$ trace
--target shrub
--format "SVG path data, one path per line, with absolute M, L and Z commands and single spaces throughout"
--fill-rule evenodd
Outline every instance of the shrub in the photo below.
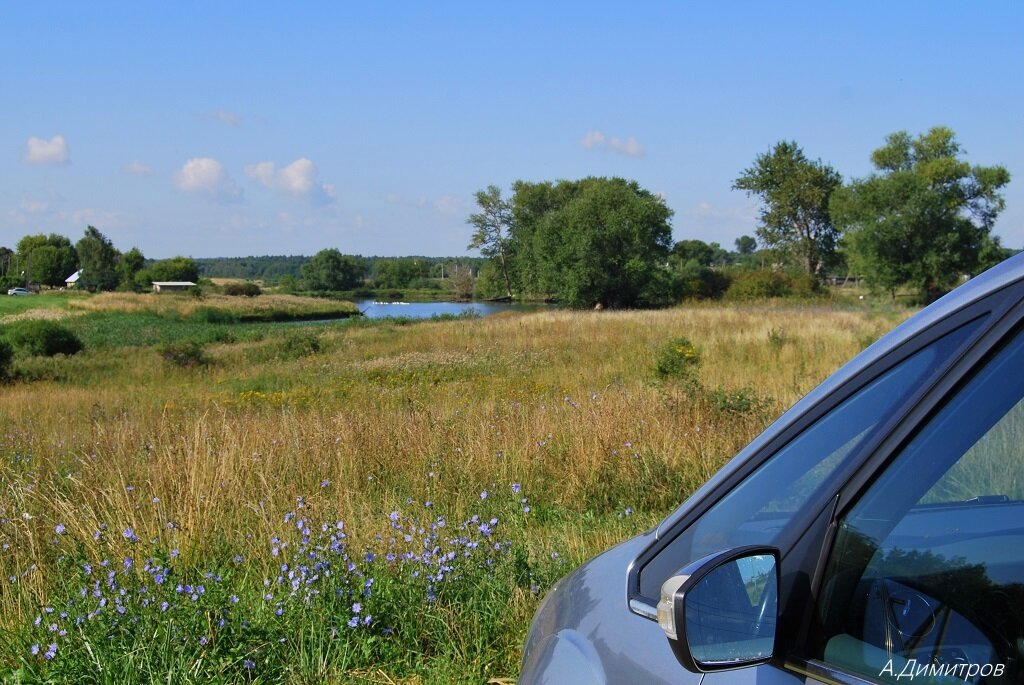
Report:
M 695 377 L 696 370 L 700 363 L 700 352 L 686 337 L 680 337 L 669 341 L 661 347 L 658 353 L 654 373 L 660 379 L 691 379 Z
M 790 294 L 792 290 L 789 278 L 785 274 L 767 270 L 758 270 L 754 271 L 740 271 L 733 274 L 732 281 L 725 293 L 725 299 L 733 301 L 740 301 L 784 297 Z
M 210 362 L 202 344 L 195 340 L 186 340 L 164 344 L 159 348 L 159 352 L 164 361 L 173 366 L 181 368 L 194 368 L 207 366 Z
M 788 273 L 766 270 L 754 270 L 752 271 L 733 271 L 731 275 L 731 283 L 725 293 L 725 300 L 739 301 L 787 297 L 813 297 L 822 294 L 821 284 L 815 276 L 805 273 Z
M 694 271 L 687 271 L 678 276 L 675 286 L 677 298 L 685 300 L 692 299 L 720 299 L 728 289 L 731 283 L 730 277 L 721 271 L 706 267 L 702 267 Z
M 0 380 L 6 379 L 10 373 L 10 367 L 13 357 L 13 347 L 5 340 L 0 338 Z
M 769 397 L 761 398 L 753 389 L 746 387 L 732 390 L 724 390 L 714 389 L 706 391 L 706 397 L 709 403 L 718 411 L 743 415 L 761 413 L 771 408 L 773 400 Z
M 223 286 L 223 294 L 230 296 L 238 296 L 253 297 L 261 295 L 262 291 L 259 285 L 253 282 L 248 281 L 243 283 L 235 282 L 228 283 Z
M 238 317 L 230 311 L 208 307 L 201 307 L 196 309 L 187 317 L 189 320 L 213 324 L 229 324 L 238 323 Z
M 11 344 L 21 353 L 32 356 L 53 356 L 59 354 L 73 355 L 83 349 L 83 344 L 76 334 L 69 329 L 52 321 L 36 320 L 31 320 L 18 323 L 11 327 L 7 337 Z
M 285 360 L 296 359 L 303 357 L 312 355 L 320 351 L 321 347 L 319 335 L 306 331 L 288 333 L 281 342 L 277 355 L 279 359 Z

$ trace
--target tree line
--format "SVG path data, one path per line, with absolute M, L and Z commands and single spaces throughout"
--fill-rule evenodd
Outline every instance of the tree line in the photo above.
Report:
M 59 287 L 74 270 L 81 268 L 80 285 L 90 290 L 140 290 L 159 280 L 197 281 L 200 276 L 257 279 L 276 283 L 286 290 L 314 292 L 448 287 L 460 297 L 545 299 L 576 307 L 658 307 L 689 298 L 771 296 L 814 291 L 828 275 L 857 275 L 874 290 L 892 293 L 910 288 L 927 301 L 1015 252 L 1002 246 L 991 227 L 1006 204 L 1001 192 L 1011 178 L 1005 167 L 972 165 L 962 159 L 964 152 L 951 129 L 937 127 L 915 137 L 903 131 L 891 134 L 870 156 L 875 170 L 865 178 L 844 181 L 840 173 L 821 160 L 811 160 L 795 141 L 780 141 L 738 174 L 732 186 L 761 201 L 755 235 L 737 238 L 734 251 L 695 239 L 672 241 L 671 212 L 663 198 L 624 178 L 607 178 L 513 183 L 509 198 L 493 185 L 475 193 L 477 209 L 467 220 L 473 230 L 468 248 L 480 250 L 481 258 L 363 257 L 327 247 L 311 257 L 285 256 L 234 258 L 147 260 L 136 247 L 121 254 L 102 233 L 90 225 L 77 243 L 57 234 L 25 236 L 14 250 L 0 247 L 0 280 L 9 286 L 33 283 Z
M 147 260 L 139 249 L 134 247 L 123 253 L 116 248 L 108 237 L 93 226 L 87 226 L 82 238 L 73 244 L 67 237 L 55 233 L 28 235 L 19 240 L 15 249 L 0 246 L 0 287 L 41 285 L 52 287 L 63 287 L 70 276 L 80 271 L 77 286 L 92 291 L 139 291 L 148 289 L 153 281 L 198 281 L 199 273 L 196 261 L 188 257 L 178 256 L 163 260 Z
M 914 138 L 905 132 L 894 133 L 870 156 L 876 170 L 866 178 L 844 182 L 840 173 L 820 160 L 810 160 L 795 141 L 780 141 L 741 172 L 732 185 L 762 202 L 755 238 L 747 235 L 737 240 L 735 253 L 695 240 L 671 242 L 671 211 L 659 197 L 622 178 L 596 178 L 550 183 L 515 182 L 507 200 L 495 185 L 475 193 L 478 210 L 467 219 L 475 231 L 469 245 L 491 260 L 481 275 L 491 296 L 544 296 L 572 306 L 655 306 L 687 297 L 716 297 L 730 288 L 728 263 L 803 272 L 802 287 L 812 289 L 831 273 L 861 276 L 872 289 L 894 293 L 901 288 L 913 288 L 926 300 L 954 287 L 965 275 L 978 273 L 1013 254 L 990 231 L 1005 203 L 1000 191 L 1009 181 L 1009 172 L 1002 166 L 973 166 L 962 160 L 963 150 L 950 129 L 938 126 Z M 739 274 L 745 288 L 759 279 L 770 291 L 781 276 Z

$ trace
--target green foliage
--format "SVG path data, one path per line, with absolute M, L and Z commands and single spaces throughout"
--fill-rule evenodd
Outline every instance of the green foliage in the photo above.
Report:
M 344 255 L 336 249 L 323 249 L 302 266 L 301 272 L 307 289 L 315 291 L 335 291 L 352 289 L 362 284 L 366 268 L 362 260 L 356 257 Z
M 75 247 L 82 273 L 78 282 L 81 286 L 91 291 L 107 291 L 114 290 L 118 284 L 118 274 L 116 268 L 119 254 L 109 239 L 93 226 L 87 226 L 83 238 L 79 240 Z
M 161 345 L 158 351 L 162 359 L 169 365 L 180 368 L 196 368 L 208 366 L 211 361 L 205 352 L 204 345 L 196 340 L 182 340 Z
M 199 307 L 192 312 L 188 317 L 189 320 L 210 324 L 234 324 L 239 322 L 238 316 L 234 313 L 230 311 L 213 307 Z
M 27 320 L 15 322 L 8 327 L 6 337 L 18 352 L 25 355 L 52 356 L 59 354 L 72 355 L 84 349 L 82 342 L 76 334 L 64 326 L 51 321 L 41 320 Z
M 591 177 L 580 180 L 540 183 L 518 182 L 514 184 L 512 237 L 509 250 L 516 260 L 515 276 L 521 292 L 550 295 L 569 307 L 635 307 L 664 305 L 672 301 L 671 276 L 666 267 L 671 241 L 670 210 L 661 198 L 624 179 Z
M 14 350 L 11 344 L 5 338 L 0 338 L 0 380 L 7 379 L 10 375 L 11 366 L 14 354 Z
M 675 275 L 674 293 L 678 300 L 698 300 L 717 299 L 721 298 L 728 288 L 731 282 L 730 276 L 723 271 L 702 266 L 691 260 L 680 269 Z
M 409 288 L 414 280 L 425 277 L 429 275 L 429 266 L 427 262 L 413 258 L 404 258 L 400 259 L 379 259 L 374 266 L 373 280 L 375 288 Z
M 134 247 L 122 254 L 117 266 L 117 271 L 119 279 L 118 289 L 124 291 L 134 291 L 148 288 L 149 282 L 142 283 L 139 274 L 143 270 L 145 262 L 145 257 L 138 248 Z
M 695 379 L 701 360 L 700 350 L 687 338 L 679 337 L 668 341 L 658 351 L 654 368 L 654 375 L 661 380 L 672 379 Z
M 722 266 L 728 263 L 730 257 L 729 253 L 716 242 L 708 244 L 703 241 L 694 239 L 677 241 L 670 252 L 673 262 L 680 264 L 685 264 L 692 261 L 701 266 Z
M 320 334 L 306 330 L 302 330 L 288 333 L 281 341 L 277 353 L 277 357 L 282 360 L 291 360 L 313 355 L 321 350 Z
M 199 272 L 197 262 L 189 257 L 177 256 L 169 259 L 158 261 L 139 274 L 139 278 L 143 279 L 144 287 L 148 287 L 150 283 L 158 281 L 167 282 L 197 282 L 199 278 Z
M 258 284 L 248 281 L 243 283 L 234 282 L 228 283 L 223 286 L 223 294 L 231 296 L 237 296 L 254 297 L 262 294 L 262 290 Z
M 467 274 L 460 274 L 464 283 L 468 281 L 472 297 L 479 300 L 492 300 L 505 297 L 506 293 L 503 277 L 500 271 L 500 266 L 490 262 L 482 266 L 475 281 Z
M 816 275 L 834 259 L 839 236 L 829 211 L 829 202 L 833 193 L 841 184 L 841 175 L 821 160 L 811 161 L 794 141 L 784 141 L 776 144 L 769 152 L 757 156 L 753 166 L 744 170 L 732 187 L 760 197 L 762 204 L 757 235 L 768 247 L 781 249 L 792 257 L 807 273 Z
M 735 240 L 735 245 L 737 253 L 742 256 L 753 255 L 757 248 L 757 243 L 755 238 L 744 234 Z
M 1006 204 L 1000 191 L 1010 180 L 1009 172 L 1002 166 L 972 166 L 959 158 L 963 152 L 951 129 L 937 126 L 913 140 L 904 130 L 887 136 L 886 144 L 871 155 L 877 172 L 866 178 L 852 182 L 833 197 L 831 209 L 838 223 L 844 228 L 852 264 L 862 274 L 873 289 L 894 292 L 905 284 L 916 288 L 927 301 L 954 287 L 963 274 L 971 274 L 990 264 L 1002 248 L 990 236 L 991 226 Z
M 762 398 L 752 389 L 744 387 L 732 390 L 709 389 L 705 391 L 705 398 L 712 407 L 718 411 L 742 415 L 761 414 L 771 409 L 775 401 L 769 397 Z
M 25 272 L 25 276 L 21 283 L 28 282 L 56 287 L 63 286 L 66 278 L 76 270 L 78 258 L 74 248 L 67 237 L 52 233 L 47 236 L 42 234 L 24 236 L 17 244 L 17 269 L 19 278 L 21 270 Z
M 763 270 L 736 270 L 731 273 L 731 282 L 723 297 L 729 301 L 745 301 L 785 297 L 815 297 L 822 293 L 820 282 L 813 275 L 801 272 L 797 273 L 789 273 Z
M 497 186 L 491 185 L 485 190 L 479 191 L 475 194 L 476 201 L 481 211 L 475 214 L 471 214 L 467 222 L 475 228 L 468 249 L 479 249 L 482 255 L 496 263 L 504 289 L 504 297 L 512 298 L 512 292 L 507 255 L 509 251 L 510 233 L 513 219 L 512 202 L 501 199 L 501 190 Z

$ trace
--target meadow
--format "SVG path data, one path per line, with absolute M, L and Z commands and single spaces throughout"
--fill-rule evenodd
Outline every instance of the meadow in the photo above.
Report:
M 52 308 L 86 345 L 76 356 L 17 358 L 15 379 L 0 387 L 0 605 L 0 676 L 13 682 L 514 683 L 525 629 L 547 587 L 586 558 L 655 524 L 791 403 L 906 315 L 822 304 L 701 305 L 658 311 L 537 313 L 423 322 L 353 322 L 319 325 L 253 323 L 162 312 L 113 297 L 72 299 Z M 161 344 L 193 340 L 203 359 L 187 365 L 161 353 Z

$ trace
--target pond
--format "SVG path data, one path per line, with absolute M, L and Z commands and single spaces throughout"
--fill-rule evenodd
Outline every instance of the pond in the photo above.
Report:
M 370 300 L 361 300 L 354 303 L 367 319 L 398 318 L 428 319 L 437 316 L 448 316 L 469 315 L 470 311 L 480 316 L 485 316 L 506 311 L 527 312 L 542 309 L 549 305 L 490 302 L 389 302 Z

